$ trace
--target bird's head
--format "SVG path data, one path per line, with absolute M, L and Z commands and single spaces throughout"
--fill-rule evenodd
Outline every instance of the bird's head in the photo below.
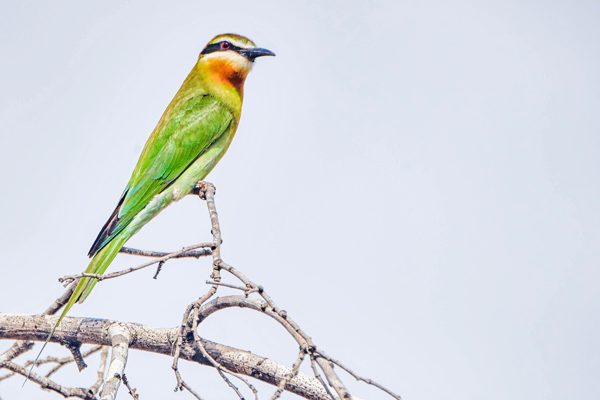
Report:
M 240 93 L 243 89 L 243 84 L 256 58 L 264 56 L 272 56 L 276 55 L 272 51 L 262 48 L 256 47 L 255 43 L 249 39 L 243 36 L 235 34 L 220 34 L 213 38 L 205 47 L 200 54 L 198 63 L 210 79 L 216 80 L 220 83 L 233 86 Z

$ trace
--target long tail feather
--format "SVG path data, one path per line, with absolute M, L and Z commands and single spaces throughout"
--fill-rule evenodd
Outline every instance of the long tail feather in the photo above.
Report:
M 114 259 L 128 238 L 122 234 L 116 237 L 98 252 L 91 261 L 86 272 L 87 273 L 102 275 Z M 97 279 L 84 277 L 80 281 L 73 294 L 73 297 L 77 295 L 76 301 L 82 304 L 91 292 L 98 281 Z
M 96 284 L 98 280 L 90 277 L 82 277 L 79 281 L 58 319 L 36 357 L 29 371 L 24 383 L 29 379 L 29 376 L 40 357 L 43 351 L 51 339 L 60 323 L 76 302 L 81 303 L 86 299 Z M 101 249 L 91 260 L 85 272 L 86 273 L 99 275 L 104 273 L 116 256 L 128 237 L 120 235 L 113 239 L 110 243 Z

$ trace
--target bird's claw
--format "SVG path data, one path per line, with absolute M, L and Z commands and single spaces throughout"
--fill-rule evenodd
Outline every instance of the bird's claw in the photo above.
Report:
M 215 188 L 213 184 L 209 182 L 203 181 L 198 181 L 195 185 L 192 191 L 192 193 L 199 196 L 204 200 L 206 200 L 206 193 L 208 188 L 211 187 L 215 190 Z

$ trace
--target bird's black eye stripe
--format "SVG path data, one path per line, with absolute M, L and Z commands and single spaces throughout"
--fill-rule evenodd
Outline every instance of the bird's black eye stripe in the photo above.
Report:
M 243 49 L 240 47 L 236 46 L 230 42 L 226 41 L 219 41 L 221 42 L 213 43 L 208 45 L 202 50 L 201 54 L 208 54 L 217 51 L 233 50 L 239 53 Z M 228 43 L 227 49 L 222 46 L 224 43 Z
M 207 45 L 202 51 L 201 54 L 207 54 L 220 50 L 220 43 L 215 43 Z

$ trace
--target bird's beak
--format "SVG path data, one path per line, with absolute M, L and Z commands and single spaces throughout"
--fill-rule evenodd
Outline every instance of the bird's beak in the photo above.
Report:
M 275 53 L 267 49 L 263 48 L 253 48 L 249 49 L 244 49 L 241 53 L 250 60 L 253 61 L 257 58 L 259 57 L 266 56 L 275 56 Z

